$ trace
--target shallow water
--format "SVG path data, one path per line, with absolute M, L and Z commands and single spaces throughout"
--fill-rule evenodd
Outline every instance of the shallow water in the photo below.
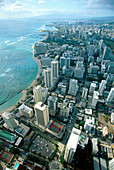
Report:
M 21 92 L 22 90 L 27 88 L 33 81 L 36 77 L 38 73 L 38 66 L 36 62 L 32 59 L 33 55 L 33 51 L 32 46 L 34 43 L 43 39 L 40 32 L 41 29 L 54 29 L 49 27 L 48 28 L 44 25 L 47 24 L 47 21 L 40 21 L 36 19 L 35 20 L 31 19 L 21 19 L 19 20 L 0 20 L 0 111 L 1 111 L 17 103 L 22 96 L 20 95 L 19 94 L 16 98 L 15 96 Z M 13 97 L 15 97 L 14 99 L 10 101 Z

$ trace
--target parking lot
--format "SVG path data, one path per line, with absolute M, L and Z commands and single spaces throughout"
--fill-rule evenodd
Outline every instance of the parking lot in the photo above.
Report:
M 45 158 L 49 158 L 51 156 L 55 149 L 55 145 L 50 142 L 42 137 L 38 135 L 34 141 L 33 140 L 32 144 L 29 149 L 30 152 L 35 152 L 33 153 L 42 154 L 40 155 L 47 157 Z

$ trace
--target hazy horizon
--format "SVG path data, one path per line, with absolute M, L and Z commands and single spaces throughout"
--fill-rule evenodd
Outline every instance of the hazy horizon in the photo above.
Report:
M 57 16 L 61 17 L 62 16 L 78 18 L 89 17 L 113 17 L 114 15 L 113 8 L 114 10 L 114 1 L 112 0 L 88 0 L 45 0 L 0 0 L 0 19 L 22 18 L 27 18 L 37 16 L 42 17 L 47 15 L 48 16 Z

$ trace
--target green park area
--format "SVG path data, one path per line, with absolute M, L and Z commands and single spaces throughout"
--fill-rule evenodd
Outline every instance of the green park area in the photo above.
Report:
M 112 53 L 114 54 L 114 41 L 110 40 L 104 40 L 104 42 L 107 46 L 111 48 Z

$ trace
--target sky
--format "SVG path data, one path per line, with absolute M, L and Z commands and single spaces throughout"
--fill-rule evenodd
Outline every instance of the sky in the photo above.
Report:
M 90 17 L 97 17 L 110 16 L 114 16 L 114 0 L 0 0 L 0 18 L 23 18 L 36 16 L 49 15 L 69 15 L 77 17 L 79 16 Z

